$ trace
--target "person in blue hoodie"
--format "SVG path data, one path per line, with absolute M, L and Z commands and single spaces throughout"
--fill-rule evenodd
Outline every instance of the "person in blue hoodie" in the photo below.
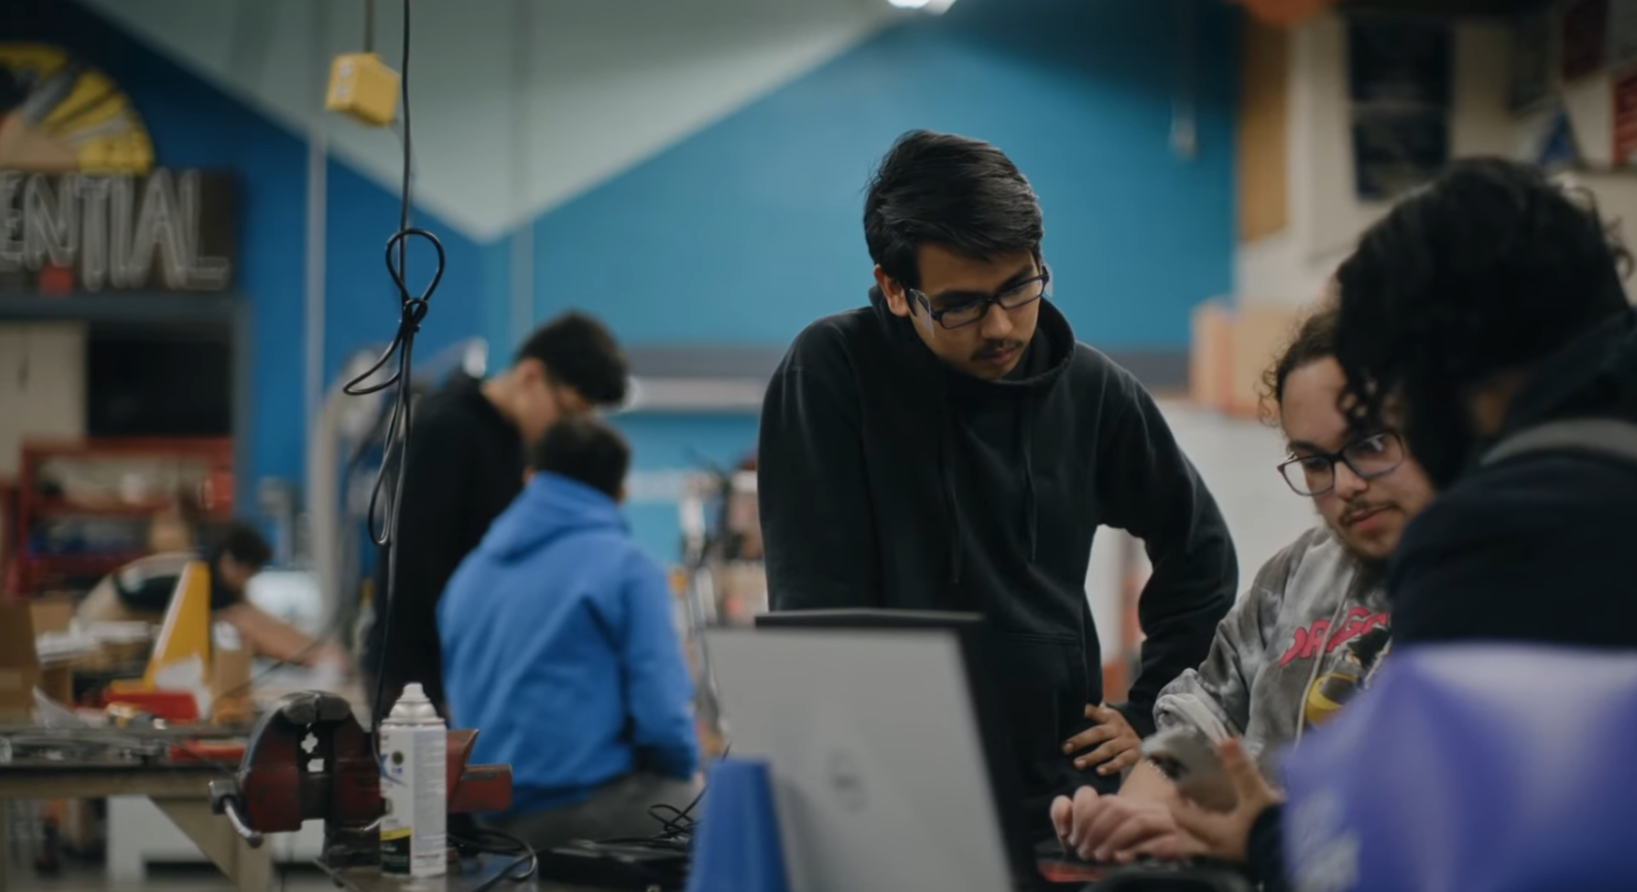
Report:
M 673 619 L 672 599 L 664 572 L 631 539 L 619 510 L 630 452 L 620 434 L 594 418 L 574 418 L 551 426 L 533 451 L 529 482 L 454 574 L 438 605 L 444 681 L 453 723 L 478 730 L 474 761 L 512 765 L 513 797 L 509 811 L 488 817 L 491 824 L 541 850 L 577 839 L 601 840 L 653 834 L 660 828 L 648 812 L 656 804 L 684 807 L 694 797 L 698 747 L 691 711 L 692 686 Z

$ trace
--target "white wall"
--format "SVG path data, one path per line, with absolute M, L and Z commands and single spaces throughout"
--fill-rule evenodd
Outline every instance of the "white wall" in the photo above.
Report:
M 68 322 L 42 322 L 0 324 L 0 478 L 11 478 L 18 474 L 21 442 L 30 438 L 76 440 L 84 436 L 86 412 L 86 333 L 84 324 Z
M 1236 260 L 1236 296 L 1239 301 L 1286 306 L 1306 304 L 1320 294 L 1327 278 L 1363 230 L 1385 213 L 1389 203 L 1360 201 L 1356 196 L 1346 77 L 1346 27 L 1339 15 L 1325 14 L 1292 31 L 1290 66 L 1289 171 L 1289 225 L 1284 232 L 1239 247 Z M 1510 30 L 1499 22 L 1476 21 L 1457 24 L 1451 149 L 1456 156 L 1515 154 L 1518 142 L 1517 128 L 1507 106 Z
M 411 89 L 418 195 L 432 210 L 483 241 L 587 189 L 829 59 L 894 18 L 894 9 L 880 0 L 421 0 L 412 7 Z M 367 129 L 322 112 L 322 97 L 332 55 L 363 48 L 363 0 L 87 0 L 93 7 L 181 62 L 298 130 L 316 129 L 326 135 L 332 149 L 389 188 L 397 189 L 400 148 L 390 131 Z M 376 50 L 390 66 L 398 66 L 402 3 L 377 0 Z

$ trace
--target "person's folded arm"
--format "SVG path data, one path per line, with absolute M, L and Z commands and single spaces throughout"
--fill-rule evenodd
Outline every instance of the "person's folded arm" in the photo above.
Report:
M 673 600 L 666 576 L 646 558 L 634 557 L 622 589 L 620 655 L 632 742 L 646 766 L 667 777 L 691 779 L 698 764 L 699 748 L 691 710 L 692 686 L 674 621 Z
M 1115 368 L 1111 369 L 1104 398 L 1105 420 L 1096 457 L 1098 492 L 1108 510 L 1107 523 L 1143 539 L 1153 570 L 1138 603 L 1138 618 L 1144 634 L 1140 669 L 1122 713 L 1143 737 L 1153 732 L 1153 707 L 1161 689 L 1188 669 L 1198 666 L 1207 656 L 1217 625 L 1233 605 L 1237 578 L 1236 558 L 1229 531 L 1212 495 L 1183 452 L 1151 397 L 1128 372 Z
M 758 495 L 770 608 L 781 610 L 883 606 L 875 522 L 868 491 L 859 404 L 852 383 L 849 361 L 832 333 L 814 328 L 799 337 L 769 383 L 761 416 L 758 452 Z

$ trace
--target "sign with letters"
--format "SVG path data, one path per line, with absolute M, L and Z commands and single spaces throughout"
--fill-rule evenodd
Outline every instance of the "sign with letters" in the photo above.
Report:
M 0 290 L 24 289 L 52 294 L 114 290 L 221 291 L 233 285 L 235 229 L 234 181 L 230 174 L 160 169 L 141 177 L 91 174 L 50 175 L 0 170 Z
M 117 291 L 222 292 L 234 284 L 238 217 L 236 180 L 229 172 L 158 168 L 147 128 L 122 90 L 102 72 L 60 47 L 45 44 L 0 43 L 0 81 L 10 88 L 0 103 L 0 293 L 28 293 L 49 296 Z

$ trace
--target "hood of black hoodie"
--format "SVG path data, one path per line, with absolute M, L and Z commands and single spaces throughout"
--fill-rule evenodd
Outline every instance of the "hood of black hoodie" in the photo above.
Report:
M 1022 479 L 1023 496 L 1022 521 L 1025 530 L 1029 563 L 1037 560 L 1040 518 L 1033 461 L 1035 423 L 1041 396 L 1058 383 L 1072 362 L 1076 340 L 1064 315 L 1046 299 L 1041 301 L 1035 332 L 1018 367 L 1004 379 L 983 380 L 949 367 L 926 346 L 907 319 L 893 315 L 878 287 L 870 290 L 871 306 L 898 363 L 933 396 L 940 418 L 938 465 L 948 523 L 949 586 L 961 586 L 965 568 L 964 546 L 967 522 L 962 513 L 955 486 L 962 475 L 957 469 L 957 444 L 967 419 L 979 412 L 1009 411 L 1016 434 L 1016 453 L 1009 455 Z
M 1523 429 L 1561 418 L 1586 416 L 1637 419 L 1637 308 L 1620 312 L 1586 332 L 1541 362 L 1511 405 L 1497 440 Z

